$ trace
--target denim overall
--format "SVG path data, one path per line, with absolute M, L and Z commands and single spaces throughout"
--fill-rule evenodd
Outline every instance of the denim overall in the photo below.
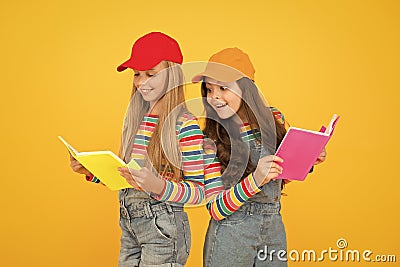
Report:
M 278 254 L 279 251 L 286 251 L 286 235 L 280 212 L 281 180 L 275 180 L 268 183 L 262 187 L 262 191 L 251 198 L 235 212 L 223 220 L 218 221 L 211 218 L 207 232 L 204 247 L 203 262 L 205 267 L 249 267 L 253 266 L 282 267 L 288 266 L 286 260 L 279 260 L 287 257 L 287 254 Z M 251 161 L 257 163 L 259 158 L 269 154 L 256 139 L 249 141 Z
M 122 231 L 121 240 L 121 245 L 119 259 L 119 267 L 126 267 L 141 266 L 145 267 L 156 266 L 184 266 L 188 258 L 191 242 L 190 229 L 187 214 L 183 210 L 183 204 L 160 202 L 150 197 L 147 193 L 134 189 L 130 188 L 119 191 L 120 213 L 120 226 Z
M 183 209 L 183 204 L 168 202 L 161 202 L 151 197 L 148 193 L 131 188 L 119 190 L 120 216 L 120 227 L 122 231 L 121 238 L 121 245 L 119 259 L 119 267 L 131 267 L 135 266 L 148 267 L 157 266 L 161 267 L 174 266 L 185 266 L 188 257 L 191 244 L 191 235 L 187 213 Z M 140 166 L 144 166 L 144 161 L 140 159 L 135 159 Z M 184 121 L 178 121 L 176 126 L 178 130 Z

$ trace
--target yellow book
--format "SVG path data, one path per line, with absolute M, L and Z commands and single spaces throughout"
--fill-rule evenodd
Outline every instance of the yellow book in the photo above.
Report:
M 133 158 L 127 165 L 122 159 L 121 159 L 111 151 L 101 151 L 83 152 L 79 152 L 75 149 L 69 144 L 60 136 L 58 137 L 64 144 L 68 149 L 72 156 L 84 166 L 88 170 L 94 175 L 111 190 L 117 190 L 125 188 L 132 188 L 132 186 L 127 182 L 125 178 L 121 176 L 119 170 L 118 172 L 118 167 L 128 167 L 136 170 L 140 170 L 141 168 Z

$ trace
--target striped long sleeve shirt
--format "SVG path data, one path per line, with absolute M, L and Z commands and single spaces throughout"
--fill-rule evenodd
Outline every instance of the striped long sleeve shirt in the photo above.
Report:
M 163 191 L 160 195 L 154 195 L 153 197 L 161 201 L 168 201 L 180 203 L 194 204 L 198 204 L 202 202 L 204 198 L 204 169 L 203 134 L 195 117 L 189 113 L 184 113 L 178 120 L 176 131 L 182 156 L 182 163 L 181 167 L 183 175 L 183 181 L 176 183 L 166 179 L 166 184 Z

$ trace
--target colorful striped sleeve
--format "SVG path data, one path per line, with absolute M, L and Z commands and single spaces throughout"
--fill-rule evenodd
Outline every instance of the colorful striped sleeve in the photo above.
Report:
M 95 176 L 92 174 L 91 175 L 87 176 L 89 175 L 86 175 L 86 180 L 90 182 L 99 183 L 101 183 L 100 179 L 99 179 Z
M 237 184 L 229 189 L 225 190 L 222 181 L 220 171 L 221 170 L 219 159 L 213 156 L 213 163 L 209 165 L 206 165 L 205 176 L 205 193 L 207 197 L 207 208 L 211 216 L 216 220 L 221 220 L 238 210 L 246 201 L 256 194 L 261 191 L 256 182 L 252 173 Z M 207 158 L 208 154 L 204 157 Z
M 257 185 L 252 174 L 245 178 L 239 183 L 229 189 L 225 190 L 221 176 L 221 164 L 216 154 L 216 148 L 211 145 L 207 145 L 207 138 L 205 138 L 204 152 L 205 176 L 205 193 L 207 201 L 207 208 L 211 216 L 216 220 L 221 220 L 233 213 L 238 209 L 250 198 L 262 190 Z
M 270 107 L 270 111 L 271 111 L 276 121 L 283 125 L 287 124 L 286 123 L 285 117 L 284 116 L 282 112 L 276 108 L 274 107 Z
M 214 200 L 224 189 L 223 183 L 221 177 L 221 165 L 219 161 L 215 157 L 215 153 L 211 150 L 204 147 L 204 163 L 205 167 L 204 172 L 205 178 L 204 178 L 206 201 L 209 203 Z
M 207 200 L 207 207 L 211 216 L 216 220 L 221 220 L 238 210 L 246 201 L 262 190 L 257 185 L 252 173 L 237 184 L 229 189 L 225 190 L 221 175 L 221 164 L 216 154 L 216 148 L 213 142 L 208 143 L 209 138 L 205 138 L 204 144 L 205 174 L 205 192 Z M 246 142 L 255 138 L 254 136 L 247 133 L 250 133 L 246 127 L 242 127 L 241 129 L 242 139 Z
M 182 155 L 182 166 L 183 180 L 178 183 L 166 180 L 166 184 L 163 192 L 159 195 L 154 195 L 153 197 L 161 201 L 169 201 L 178 203 L 199 204 L 204 200 L 204 170 L 203 147 L 203 135 L 196 118 L 192 115 L 186 113 L 180 118 L 181 123 L 177 124 L 177 132 L 180 148 Z
M 86 181 L 100 184 L 104 186 L 105 186 L 105 184 L 101 182 L 101 180 L 97 178 L 97 177 L 92 174 L 88 175 L 90 176 L 86 175 Z

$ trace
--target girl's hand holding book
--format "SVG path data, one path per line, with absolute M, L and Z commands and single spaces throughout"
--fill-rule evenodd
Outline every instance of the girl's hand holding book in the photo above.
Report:
M 253 174 L 254 177 L 258 186 L 260 187 L 267 183 L 272 179 L 274 179 L 278 177 L 278 175 L 282 173 L 282 167 L 277 163 L 282 162 L 283 162 L 283 159 L 277 156 L 273 155 L 269 155 L 262 158 L 258 161 L 258 164 L 256 169 Z
M 325 161 L 326 159 L 327 153 L 325 148 L 324 147 L 323 151 L 322 151 L 317 159 L 314 164 L 315 165 L 319 164 Z
M 83 174 L 86 176 L 90 176 L 92 174 L 80 163 L 70 154 L 70 165 L 73 171 L 78 173 Z
M 127 167 L 119 168 L 117 169 L 121 172 L 121 176 L 125 178 L 130 185 L 137 189 L 144 191 L 153 193 L 159 196 L 163 192 L 165 185 L 165 181 L 159 177 L 156 177 L 153 172 L 148 169 L 144 167 L 139 170 L 135 170 Z

